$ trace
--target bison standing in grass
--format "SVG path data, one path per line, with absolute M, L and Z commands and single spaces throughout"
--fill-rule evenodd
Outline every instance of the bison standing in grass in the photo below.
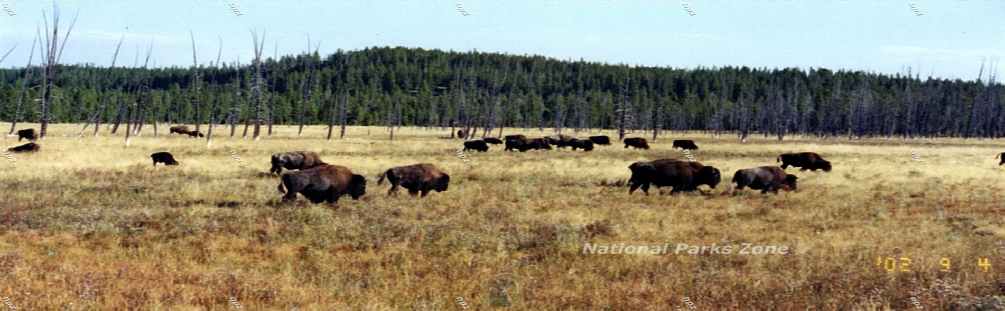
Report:
M 695 144 L 693 140 L 674 140 L 673 143 L 672 148 L 680 148 L 684 150 L 697 150 L 699 149 L 697 145 Z
M 569 144 L 573 149 L 574 150 L 581 149 L 585 151 L 592 151 L 594 148 L 594 144 L 593 142 L 589 140 L 577 139 L 573 139 Z
M 636 138 L 625 138 L 623 141 L 625 145 L 625 148 L 628 148 L 629 146 L 633 147 L 637 149 L 648 149 L 650 148 L 648 144 L 646 139 L 642 138 L 634 137 Z
M 519 146 L 525 144 L 528 139 L 525 135 L 521 135 L 508 135 L 504 137 L 505 145 L 504 151 L 519 150 Z
M 390 195 L 396 194 L 399 186 L 406 188 L 411 196 L 421 193 L 421 197 L 425 197 L 432 189 L 438 192 L 446 191 L 448 188 L 450 176 L 431 164 L 425 163 L 395 167 L 387 170 L 377 179 L 380 186 L 385 178 L 390 182 L 392 186 L 387 193 Z
M 736 190 L 741 190 L 745 187 L 749 187 L 756 190 L 761 190 L 762 194 L 771 191 L 777 194 L 779 189 L 783 189 L 787 191 L 796 190 L 798 177 L 791 174 L 786 174 L 784 170 L 775 166 L 761 166 L 761 167 L 742 169 L 736 171 L 732 180 L 736 185 Z
M 707 185 L 712 188 L 716 187 L 721 180 L 721 174 L 717 168 L 710 166 L 705 166 L 697 162 L 688 162 L 671 159 L 659 159 L 661 160 L 636 162 L 628 167 L 632 173 L 628 183 L 630 187 L 629 194 L 640 188 L 648 195 L 648 190 L 651 184 L 661 187 L 669 186 L 673 188 L 671 194 L 684 191 L 689 192 L 697 190 L 699 185 Z
M 167 166 L 180 165 L 175 159 L 171 153 L 167 152 L 157 152 L 150 155 L 153 162 L 153 166 L 156 167 L 157 163 L 162 163 Z
M 271 167 L 270 172 L 276 174 L 281 173 L 283 168 L 290 170 L 303 170 L 326 164 L 317 153 L 308 151 L 297 151 L 293 152 L 289 152 L 273 154 L 271 158 Z
M 600 145 L 609 145 L 611 144 L 610 139 L 608 136 L 591 136 L 590 135 L 589 140 L 595 144 Z
M 568 135 L 558 134 L 559 135 L 554 135 L 543 138 L 551 145 L 555 145 L 557 148 L 572 147 L 572 142 L 576 139 Z
M 173 126 L 169 128 L 169 133 L 172 134 L 185 134 L 187 135 L 190 131 L 191 130 L 187 127 L 189 126 L 182 125 L 178 125 L 180 126 Z
M 791 153 L 781 154 L 776 160 L 776 162 L 781 162 L 781 168 L 785 170 L 788 166 L 799 167 L 801 171 L 810 170 L 816 171 L 817 169 L 821 169 L 826 172 L 831 171 L 831 164 L 816 153 L 810 152 L 804 152 L 800 153 Z
M 32 128 L 30 129 L 25 129 L 19 130 L 16 132 L 18 136 L 18 140 L 19 142 L 23 139 L 27 139 L 30 141 L 36 141 L 37 139 L 37 132 Z
M 7 149 L 7 151 L 15 153 L 36 152 L 40 151 L 40 146 L 34 142 L 30 142 L 22 145 L 10 148 Z
M 327 201 L 328 203 L 335 204 L 341 196 L 347 194 L 355 200 L 363 196 L 366 189 L 366 179 L 361 175 L 355 174 L 349 169 L 343 166 L 326 164 L 299 171 L 293 171 L 284 173 L 278 186 L 278 191 L 285 194 L 282 199 L 284 203 L 295 200 L 298 192 L 315 204 Z
M 504 142 L 498 138 L 491 137 L 487 137 L 482 139 L 485 142 L 489 144 L 501 144 Z
M 472 140 L 470 141 L 466 141 L 463 143 L 464 149 L 463 148 L 464 151 L 473 150 L 481 152 L 485 152 L 489 150 L 489 148 L 485 141 L 481 140 Z

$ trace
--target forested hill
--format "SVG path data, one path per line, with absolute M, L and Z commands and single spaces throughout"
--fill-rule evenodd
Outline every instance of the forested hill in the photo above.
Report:
M 255 68 L 247 62 L 187 68 L 138 69 L 83 66 L 59 66 L 50 118 L 53 122 L 88 122 L 97 114 L 105 124 L 131 114 L 149 122 L 156 120 L 173 123 L 242 122 L 259 118 L 279 124 L 296 124 L 302 121 L 310 125 L 346 122 L 351 125 L 456 125 L 488 128 L 506 126 L 581 128 L 585 127 L 659 129 L 757 132 L 780 136 L 788 133 L 851 136 L 1003 136 L 1005 125 L 1001 85 L 996 83 L 935 79 L 822 69 L 758 69 L 739 67 L 689 70 L 564 61 L 542 57 L 400 48 L 374 48 L 325 56 L 303 55 L 262 61 L 262 99 L 254 99 Z M 35 68 L 22 99 L 25 69 L 0 69 L 0 120 L 39 121 L 39 68 Z

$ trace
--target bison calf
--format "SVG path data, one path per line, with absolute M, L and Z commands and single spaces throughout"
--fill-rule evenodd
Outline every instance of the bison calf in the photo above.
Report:
M 30 129 L 25 129 L 19 130 L 16 132 L 18 136 L 18 140 L 19 142 L 23 139 L 27 139 L 30 141 L 36 141 L 37 139 L 37 134 L 34 128 Z
M 473 150 L 481 152 L 485 152 L 489 150 L 489 148 L 485 141 L 481 140 L 473 140 L 471 141 L 466 141 L 463 143 L 464 149 L 463 148 L 464 151 Z
M 326 164 L 317 153 L 308 151 L 296 151 L 294 152 L 276 153 L 271 156 L 271 167 L 270 172 L 276 174 L 281 173 L 283 168 L 290 170 L 303 170 Z
M 34 142 L 30 142 L 22 145 L 10 148 L 7 149 L 7 151 L 15 153 L 33 152 L 37 152 L 40 150 L 40 146 Z
M 648 195 L 650 184 L 660 187 L 669 186 L 673 188 L 671 194 L 685 191 L 689 192 L 697 190 L 697 186 L 705 184 L 714 189 L 721 180 L 720 170 L 711 166 L 705 166 L 697 162 L 688 162 L 671 159 L 659 159 L 661 160 L 636 162 L 628 167 L 632 173 L 628 183 L 630 187 L 629 194 L 640 188 Z
M 498 138 L 488 137 L 481 140 L 489 144 L 501 144 L 504 142 Z
M 157 152 L 150 155 L 153 162 L 153 166 L 156 167 L 157 163 L 162 163 L 166 165 L 166 166 L 179 165 L 179 164 L 175 159 L 171 153 L 167 152 Z
M 686 150 L 697 150 L 699 149 L 697 145 L 692 141 L 694 140 L 674 140 L 673 143 L 672 148 L 680 148 Z
M 826 172 L 831 171 L 831 164 L 816 153 L 810 152 L 804 152 L 800 153 L 791 153 L 781 154 L 776 160 L 776 162 L 781 162 L 781 168 L 785 170 L 788 166 L 799 167 L 801 171 L 810 170 L 816 171 L 817 169 L 821 169 Z
M 611 144 L 610 139 L 608 136 L 590 136 L 588 139 L 595 144 L 600 145 L 609 145 Z
M 428 163 L 421 163 L 412 165 L 395 167 L 387 170 L 377 179 L 380 186 L 385 178 L 390 182 L 392 186 L 387 193 L 390 195 L 396 194 L 399 186 L 406 188 L 412 196 L 421 193 L 421 197 L 425 197 L 431 190 L 442 192 L 447 190 L 450 177 L 433 165 Z
M 787 191 L 796 190 L 798 177 L 791 174 L 786 174 L 784 170 L 775 166 L 762 166 L 760 167 L 736 170 L 732 182 L 736 184 L 737 190 L 741 190 L 745 187 L 749 187 L 756 190 L 761 190 L 762 194 L 771 191 L 777 194 L 779 189 L 783 189 Z
M 309 169 L 287 172 L 282 175 L 278 190 L 285 194 L 282 199 L 284 203 L 295 200 L 298 192 L 313 203 L 320 203 L 325 201 L 335 205 L 340 197 L 347 194 L 355 200 L 363 196 L 366 190 L 366 178 L 354 173 L 349 169 L 343 166 L 323 164 Z
M 625 138 L 623 141 L 625 145 L 625 148 L 628 148 L 629 146 L 633 147 L 637 149 L 648 149 L 650 148 L 646 140 L 647 139 L 635 137 L 637 138 Z

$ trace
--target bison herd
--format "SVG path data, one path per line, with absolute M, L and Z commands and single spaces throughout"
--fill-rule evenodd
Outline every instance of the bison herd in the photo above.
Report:
M 334 204 L 343 194 L 357 200 L 365 194 L 367 179 L 346 167 L 325 163 L 315 151 L 296 151 L 272 154 L 270 173 L 281 176 L 278 188 L 284 202 L 295 200 L 299 193 L 314 203 L 328 202 Z M 702 184 L 714 189 L 721 181 L 721 173 L 718 168 L 697 162 L 674 159 L 634 162 L 628 168 L 631 174 L 627 182 L 630 194 L 639 189 L 648 195 L 651 186 L 672 188 L 671 194 L 696 191 Z M 759 190 L 763 193 L 796 190 L 798 177 L 784 172 L 787 167 L 798 167 L 802 171 L 815 170 L 831 171 L 833 165 L 818 154 L 810 152 L 780 154 L 775 161 L 781 166 L 762 166 L 736 170 L 731 181 L 737 190 L 748 188 Z M 559 134 L 541 138 L 529 138 L 524 135 L 509 135 L 501 139 L 491 137 L 478 140 L 468 140 L 463 143 L 464 151 L 472 150 L 482 152 L 489 151 L 489 145 L 503 144 L 505 151 L 551 150 L 553 146 L 560 149 L 568 147 L 574 150 L 592 151 L 595 145 L 611 145 L 610 138 L 606 136 L 590 136 L 586 140 Z M 385 179 L 391 184 L 388 195 L 396 195 L 399 187 L 407 189 L 410 195 L 425 197 L 432 191 L 441 192 L 448 190 L 450 176 L 429 162 L 410 165 L 391 167 L 378 176 L 377 184 L 381 185 Z M 41 148 L 35 141 L 38 137 L 34 129 L 17 130 L 18 140 L 29 139 L 29 143 L 7 149 L 10 152 L 37 152 Z M 170 152 L 157 152 L 150 155 L 154 166 L 160 163 L 166 166 L 176 166 L 180 164 Z M 625 148 L 650 149 L 648 142 L 643 138 L 635 137 L 623 139 Z M 691 140 L 674 140 L 672 147 L 687 150 L 697 150 L 698 146 Z M 170 127 L 170 132 L 202 138 L 201 132 L 189 130 L 186 126 Z M 1005 152 L 996 156 L 1001 159 L 1000 165 L 1005 165 Z

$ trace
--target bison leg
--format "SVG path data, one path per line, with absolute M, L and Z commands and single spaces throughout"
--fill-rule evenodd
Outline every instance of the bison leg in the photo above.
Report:
M 408 191 L 409 195 L 414 197 L 414 196 L 418 195 L 419 191 L 418 189 L 408 189 Z
M 785 168 L 786 170 L 789 165 L 788 163 L 784 163 L 780 166 L 784 171 Z
M 426 197 L 430 191 L 429 189 L 422 189 L 420 193 L 420 197 Z
M 292 191 L 288 191 L 282 198 L 282 202 L 291 202 L 296 200 L 296 192 Z
M 398 188 L 398 184 L 396 183 L 392 183 L 392 187 L 388 190 L 388 195 L 396 195 L 397 193 Z

